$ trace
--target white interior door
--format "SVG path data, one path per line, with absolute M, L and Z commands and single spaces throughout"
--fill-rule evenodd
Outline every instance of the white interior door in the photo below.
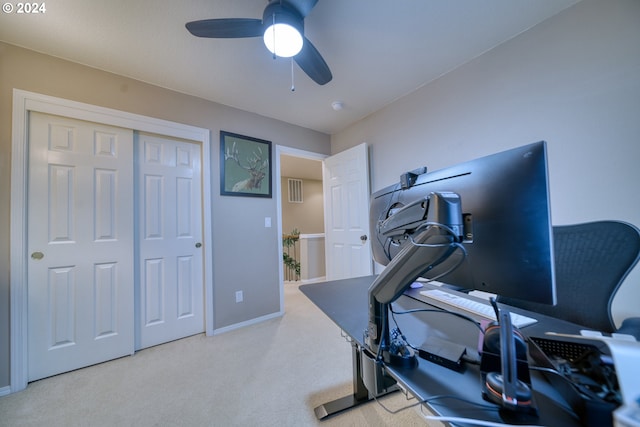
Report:
M 327 280 L 335 280 L 372 274 L 372 261 L 369 231 L 369 216 L 368 211 L 370 190 L 369 185 L 368 155 L 366 142 L 328 158 L 323 161 L 323 183 L 325 199 L 326 272 Z
M 133 132 L 129 130 L 32 112 L 29 117 L 28 251 L 28 377 L 30 381 L 134 353 L 133 306 L 133 216 Z
M 136 349 L 147 347 L 203 332 L 205 328 L 204 319 L 204 284 L 203 280 L 201 148 L 199 144 L 146 134 L 138 134 L 137 141 L 138 221 L 138 243 L 139 247 L 138 266 L 139 288 L 137 300 L 139 333 L 136 342 Z

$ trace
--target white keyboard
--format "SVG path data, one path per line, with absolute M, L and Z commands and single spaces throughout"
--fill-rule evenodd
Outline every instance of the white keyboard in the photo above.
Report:
M 496 318 L 493 306 L 467 298 L 438 289 L 421 290 L 420 295 L 433 300 L 438 301 L 453 307 L 484 318 L 495 321 Z M 536 319 L 515 313 L 510 312 L 512 323 L 516 327 L 520 328 L 537 323 Z

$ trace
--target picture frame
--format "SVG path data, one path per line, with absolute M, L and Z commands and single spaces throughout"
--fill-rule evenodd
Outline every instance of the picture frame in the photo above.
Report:
M 220 194 L 228 196 L 257 197 L 272 198 L 272 175 L 271 142 L 269 141 L 224 131 L 220 131 Z

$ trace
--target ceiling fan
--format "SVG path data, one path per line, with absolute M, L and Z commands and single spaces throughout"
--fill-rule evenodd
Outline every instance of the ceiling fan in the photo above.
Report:
M 188 22 L 185 27 L 192 34 L 199 37 L 214 38 L 230 38 L 263 37 L 265 44 L 275 57 L 291 57 L 310 78 L 320 85 L 324 85 L 332 80 L 331 71 L 319 52 L 304 35 L 304 19 L 311 11 L 316 4 L 318 0 L 270 0 L 263 13 L 262 19 L 242 18 L 230 18 L 210 19 Z

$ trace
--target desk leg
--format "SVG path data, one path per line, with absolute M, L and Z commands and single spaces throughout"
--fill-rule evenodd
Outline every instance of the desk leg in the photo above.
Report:
M 361 350 L 355 342 L 352 342 L 353 387 L 354 391 L 352 395 L 349 395 L 321 405 L 315 408 L 316 417 L 321 420 L 338 413 L 344 410 L 352 408 L 361 404 L 366 403 L 371 400 L 369 393 L 364 384 L 361 373 Z

